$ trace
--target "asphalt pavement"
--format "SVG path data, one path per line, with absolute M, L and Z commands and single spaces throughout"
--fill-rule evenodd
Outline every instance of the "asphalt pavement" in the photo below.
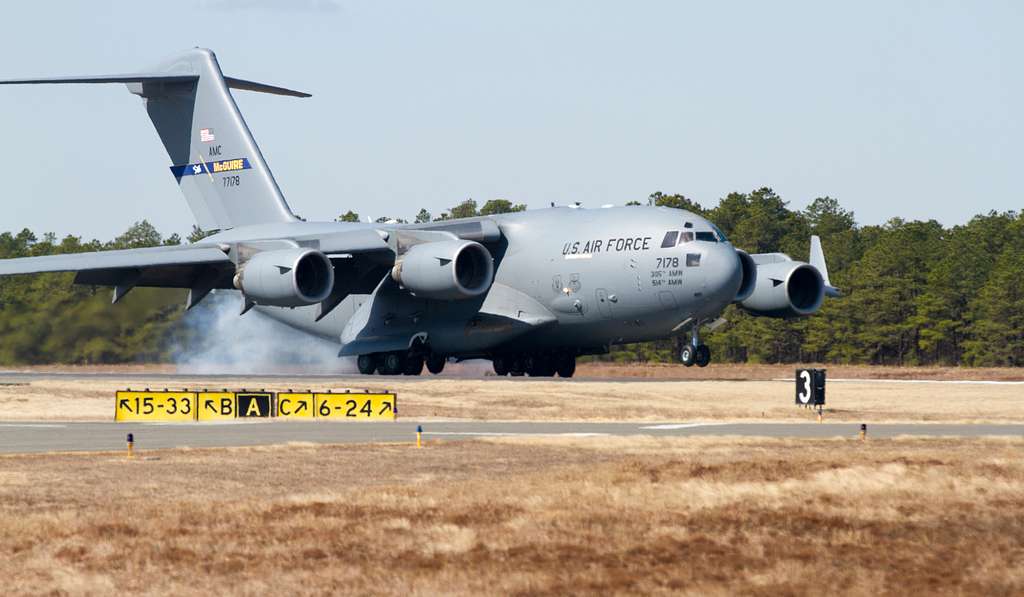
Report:
M 125 448 L 127 433 L 134 435 L 136 449 L 272 445 L 299 442 L 328 444 L 341 443 L 415 442 L 416 428 L 422 424 L 425 440 L 452 440 L 502 436 L 632 436 L 643 435 L 659 437 L 688 436 L 730 436 L 806 438 L 859 437 L 859 424 L 835 423 L 753 423 L 725 424 L 677 422 L 651 423 L 435 421 L 360 422 L 294 421 L 273 420 L 256 422 L 244 421 L 189 423 L 43 422 L 0 422 L 0 453 L 16 453 L 121 450 Z M 886 438 L 898 436 L 953 436 L 972 437 L 995 436 L 1024 436 L 1024 424 L 878 424 L 868 426 L 868 438 Z

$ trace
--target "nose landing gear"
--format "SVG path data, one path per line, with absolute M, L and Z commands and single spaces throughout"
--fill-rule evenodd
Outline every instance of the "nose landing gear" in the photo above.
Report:
M 680 348 L 679 354 L 680 362 L 684 365 L 688 367 L 695 365 L 699 367 L 705 367 L 710 363 L 711 357 L 711 353 L 710 348 L 706 345 L 701 343 L 699 337 L 699 325 L 695 324 L 692 328 L 690 342 L 683 344 Z

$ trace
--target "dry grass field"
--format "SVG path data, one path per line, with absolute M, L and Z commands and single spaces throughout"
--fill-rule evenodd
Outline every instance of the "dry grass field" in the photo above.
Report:
M 0 456 L 0 576 L 5 594 L 105 595 L 110 594 L 583 594 L 636 593 L 785 595 L 790 594 L 1021 594 L 1024 590 L 1024 439 L 921 439 L 817 441 L 693 438 L 507 438 L 500 440 L 431 443 L 421 450 L 399 445 L 294 446 L 149 452 L 131 462 L 116 454 Z
M 794 381 L 772 381 L 758 368 L 737 372 L 734 379 L 672 381 L 632 379 L 581 381 L 514 379 L 488 379 L 441 376 L 411 381 L 407 378 L 282 378 L 250 382 L 247 387 L 280 390 L 291 388 L 342 389 L 390 389 L 398 392 L 401 416 L 408 419 L 441 419 L 639 421 L 791 421 L 813 419 L 813 413 L 793 406 Z M 828 382 L 826 420 L 836 422 L 1018 422 L 1024 420 L 1024 385 L 853 380 Z M 116 389 L 151 387 L 221 388 L 227 382 L 200 378 L 177 380 L 81 376 L 30 381 L 0 386 L 0 420 L 110 420 L 113 415 L 113 396 Z M 775 368 L 774 378 L 791 378 L 793 371 Z

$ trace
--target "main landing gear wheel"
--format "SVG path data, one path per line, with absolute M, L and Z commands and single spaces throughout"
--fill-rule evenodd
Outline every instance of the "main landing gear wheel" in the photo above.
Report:
M 422 354 L 411 354 L 407 356 L 403 374 L 409 376 L 417 376 L 421 374 L 424 366 L 424 358 Z
M 530 360 L 528 372 L 531 377 L 553 377 L 556 372 L 556 367 L 553 357 L 546 355 L 534 355 Z
M 527 366 L 527 359 L 525 359 L 523 355 L 514 355 L 509 363 L 509 372 L 511 376 L 519 377 L 525 374 Z
M 492 363 L 494 371 L 497 376 L 506 376 L 509 372 L 509 363 L 507 357 L 501 356 L 496 356 L 492 358 Z
M 706 345 L 702 344 L 698 346 L 697 345 L 694 356 L 694 363 L 699 367 L 706 367 L 709 363 L 711 359 L 711 353 L 709 347 Z
M 443 371 L 446 361 L 445 356 L 432 353 L 426 358 L 426 367 L 431 374 L 439 374 Z
M 696 360 L 696 350 L 691 344 L 686 344 L 681 347 L 679 357 L 681 363 L 687 367 L 690 367 L 694 365 Z
M 365 354 L 363 355 L 359 355 L 357 359 L 357 367 L 360 374 L 367 375 L 371 375 L 377 370 L 377 360 L 373 354 Z
M 385 375 L 397 375 L 402 374 L 405 370 L 405 352 L 389 352 L 384 355 L 379 370 L 380 374 Z
M 556 370 L 559 377 L 566 378 L 570 378 L 574 375 L 576 367 L 576 357 L 573 355 L 562 355 L 558 360 Z

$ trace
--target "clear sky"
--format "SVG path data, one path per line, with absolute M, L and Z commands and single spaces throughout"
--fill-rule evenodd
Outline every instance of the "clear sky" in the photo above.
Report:
M 1024 2 L 888 2 L 410 2 L 306 0 L 38 1 L 6 5 L 0 24 L 0 78 L 141 71 L 170 54 L 196 45 L 213 48 L 226 74 L 307 91 L 314 97 L 298 99 L 236 91 L 236 99 L 292 208 L 307 219 L 331 219 L 350 208 L 366 216 L 412 216 L 423 206 L 436 213 L 466 198 L 505 198 L 535 207 L 579 201 L 590 207 L 644 199 L 653 191 L 684 194 L 708 206 L 729 192 L 771 186 L 798 209 L 820 194 L 836 197 L 866 225 L 894 218 L 934 218 L 950 226 L 984 211 L 1023 208 Z M 0 230 L 30 229 L 109 239 L 145 217 L 165 233 L 188 231 L 194 221 L 167 168 L 168 159 L 137 98 L 120 85 L 0 88 L 0 166 L 4 180 Z

